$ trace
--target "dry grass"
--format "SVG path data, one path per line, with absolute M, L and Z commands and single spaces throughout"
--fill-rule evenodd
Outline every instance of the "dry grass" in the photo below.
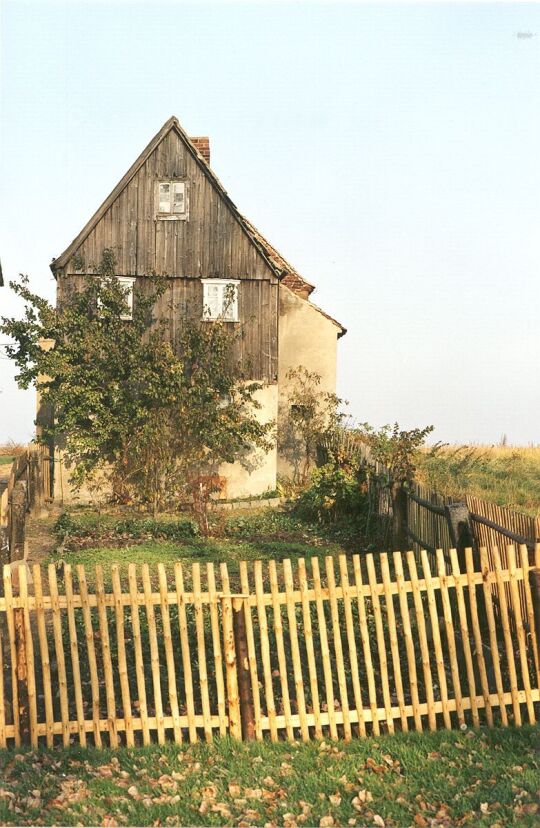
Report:
M 21 444 L 11 440 L 4 443 L 0 445 L 0 457 L 5 456 L 17 456 L 23 453 L 26 447 L 24 444 Z
M 421 453 L 418 466 L 418 480 L 442 494 L 458 497 L 468 493 L 507 507 L 534 515 L 540 515 L 540 446 L 520 447 L 516 446 L 451 445 L 440 448 L 427 449 Z

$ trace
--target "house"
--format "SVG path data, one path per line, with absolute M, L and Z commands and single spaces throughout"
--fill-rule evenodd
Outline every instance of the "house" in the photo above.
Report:
M 229 285 L 234 285 L 235 301 L 227 307 L 227 320 L 242 327 L 238 356 L 250 369 L 250 378 L 264 385 L 257 395 L 262 406 L 259 415 L 264 421 L 280 419 L 288 408 L 287 371 L 300 365 L 321 374 L 323 390 L 335 391 L 337 340 L 346 332 L 342 325 L 310 301 L 314 286 L 304 279 L 239 211 L 210 167 L 210 150 L 208 137 L 189 138 L 174 116 L 165 123 L 71 244 L 50 266 L 57 281 L 57 299 L 61 299 L 68 285 L 90 276 L 105 247 L 114 249 L 117 274 L 132 296 L 144 290 L 145 275 L 154 272 L 168 276 L 168 288 L 155 313 L 168 317 L 172 336 L 179 321 L 174 314 L 193 312 L 210 319 L 222 313 Z M 277 475 L 287 474 L 286 460 L 273 450 L 246 469 L 237 464 L 228 465 L 221 471 L 227 479 L 227 497 L 254 496 L 275 488 Z M 64 480 L 64 496 L 70 491 Z

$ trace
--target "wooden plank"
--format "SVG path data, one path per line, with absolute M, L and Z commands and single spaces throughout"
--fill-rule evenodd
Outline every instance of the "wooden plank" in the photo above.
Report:
M 359 625 L 367 677 L 369 702 L 370 704 L 371 718 L 374 735 L 379 735 L 380 731 L 377 710 L 377 700 L 373 666 L 371 652 L 369 630 L 367 621 L 363 583 L 359 556 L 353 554 L 353 566 L 355 577 L 355 585 L 357 598 L 359 621 Z
M 148 624 L 153 692 L 154 706 L 157 726 L 158 744 L 165 744 L 165 735 L 163 705 L 161 687 L 160 670 L 159 651 L 155 616 L 154 605 L 152 601 L 152 589 L 148 564 L 142 564 L 142 579 L 145 603 L 145 607 Z
M 218 711 L 220 736 L 226 735 L 228 723 L 226 713 L 226 703 L 225 688 L 223 672 L 223 662 L 220 631 L 219 620 L 219 599 L 217 595 L 214 566 L 213 562 L 207 562 L 207 575 L 210 613 L 214 658 Z M 259 709 L 259 731 L 260 729 L 260 707 Z
M 84 713 L 82 687 L 79 658 L 77 629 L 73 601 L 73 587 L 72 572 L 70 564 L 64 564 L 64 579 L 67 608 L 68 628 L 72 669 L 72 675 L 74 687 L 75 702 L 78 727 L 78 735 L 81 746 L 86 746 L 86 731 L 84 725 L 85 714 Z
M 175 573 L 175 581 L 177 597 L 180 641 L 181 646 L 187 716 L 188 722 L 190 742 L 193 743 L 197 741 L 197 732 L 195 720 L 195 712 L 190 647 L 187 622 L 183 573 L 182 564 L 177 562 L 174 569 Z
M 127 663 L 125 640 L 124 608 L 121 602 L 122 589 L 118 564 L 111 565 L 111 575 L 113 595 L 115 600 L 115 612 L 116 632 L 118 663 L 118 671 L 122 701 L 123 714 L 126 724 L 126 743 L 127 747 L 134 747 L 134 737 L 132 721 L 132 716 L 131 699 Z
M 424 611 L 424 607 L 419 586 L 419 581 L 415 557 L 413 551 L 407 551 L 407 559 L 410 581 L 412 586 L 416 620 L 421 653 L 423 675 L 428 715 L 428 721 L 429 729 L 433 731 L 437 729 L 434 694 L 428 642 Z
M 144 746 L 151 743 L 149 726 L 144 664 L 141 636 L 139 609 L 139 596 L 137 578 L 137 569 L 135 564 L 128 564 L 128 574 L 129 590 L 131 602 L 131 624 L 132 628 L 136 675 L 138 703 L 143 741 Z
M 212 741 L 211 713 L 210 707 L 206 658 L 206 651 L 204 631 L 204 622 L 202 605 L 200 596 L 201 590 L 201 586 L 200 563 L 194 563 L 192 569 L 192 576 L 193 590 L 195 598 L 195 616 L 199 671 L 199 684 L 200 688 L 202 705 L 205 737 L 207 742 Z
M 481 622 L 477 604 L 474 566 L 472 549 L 468 548 L 465 551 L 465 559 L 468 584 L 468 602 L 475 645 L 475 652 L 482 691 L 487 723 L 489 726 L 493 726 L 493 717 L 490 699 L 490 693 L 486 667 L 483 649 L 483 642 L 481 630 Z
M 287 600 L 287 612 L 293 669 L 296 695 L 302 740 L 309 741 L 309 730 L 307 722 L 304 688 L 304 681 L 303 677 L 296 618 L 296 605 L 293 594 L 294 590 L 292 567 L 289 559 L 285 559 L 283 563 L 284 581 Z
M 341 635 L 341 629 L 336 592 L 336 586 L 333 559 L 330 555 L 325 557 L 325 564 L 329 594 L 329 601 L 331 613 L 336 668 L 338 680 L 338 685 L 340 693 L 340 706 L 343 713 L 344 737 L 346 741 L 350 741 L 352 735 L 350 719 L 345 668 Z
M 46 741 L 47 747 L 52 747 L 54 740 L 53 728 L 54 720 L 54 715 L 49 651 L 45 620 L 45 615 L 43 607 L 43 594 L 41 574 L 41 568 L 38 564 L 34 564 L 32 569 L 33 575 L 34 593 L 36 605 L 36 623 L 38 634 L 45 713 L 46 731 Z
M 380 553 L 381 571 L 385 597 L 390 644 L 393 669 L 394 681 L 400 714 L 401 727 L 403 731 L 408 731 L 408 722 L 405 710 L 405 701 L 401 671 L 400 654 L 398 642 L 393 596 L 391 590 L 391 581 L 387 553 Z
M 96 565 L 95 570 L 96 576 L 95 580 L 99 628 L 106 697 L 108 727 L 110 746 L 115 749 L 119 745 L 116 723 L 116 704 L 114 684 L 114 677 L 111 653 L 107 613 L 105 602 L 105 591 L 103 569 L 101 565 Z
M 51 600 L 55 653 L 57 665 L 62 726 L 63 745 L 68 747 L 70 743 L 69 724 L 69 712 L 65 656 L 62 635 L 61 614 L 58 601 L 58 590 L 56 569 L 54 564 L 50 564 L 48 568 L 49 592 Z
M 521 545 L 519 550 L 521 567 L 523 574 L 523 583 L 526 609 L 528 632 L 528 639 L 530 640 L 533 652 L 535 673 L 538 688 L 540 686 L 540 663 L 538 650 L 534 609 L 529 578 L 530 569 L 529 562 L 529 554 L 526 545 Z
M 453 578 L 453 582 L 455 586 L 458 609 L 461 639 L 467 674 L 468 694 L 471 701 L 471 709 L 473 724 L 474 727 L 478 727 L 480 723 L 478 711 L 478 707 L 476 703 L 476 685 L 471 647 L 466 607 L 464 597 L 463 587 L 459 579 L 460 573 L 459 562 L 456 549 L 450 549 L 450 558 Z
M 312 625 L 311 619 L 310 604 L 308 597 L 308 587 L 305 560 L 301 557 L 298 561 L 298 574 L 301 597 L 304 635 L 308 661 L 308 668 L 310 684 L 311 702 L 313 710 L 313 715 L 315 738 L 319 739 L 322 738 L 322 732 L 321 717 L 317 671 L 317 662 L 315 655 Z
M 359 668 L 350 593 L 350 588 L 347 565 L 347 559 L 345 555 L 339 555 L 340 579 L 343 596 L 343 603 L 351 674 L 355 704 L 355 708 L 358 716 L 358 733 L 361 737 L 366 735 L 365 723 L 363 713 L 363 706 L 359 676 Z
M 452 680 L 456 702 L 456 706 L 458 722 L 460 726 L 465 725 L 465 720 L 462 701 L 462 694 L 457 653 L 454 627 L 448 587 L 448 579 L 446 573 L 446 568 L 443 550 L 439 549 L 436 552 L 436 557 L 438 570 L 446 636 L 451 670 Z
M 182 737 L 176 681 L 176 675 L 170 618 L 167 579 L 165 567 L 163 563 L 158 563 L 158 574 L 161 605 L 162 631 L 165 652 L 167 673 L 167 681 L 169 706 L 173 721 L 173 730 L 175 742 L 182 743 Z
M 333 740 L 338 738 L 334 695 L 333 686 L 333 679 L 326 623 L 322 593 L 322 588 L 320 576 L 319 562 L 316 557 L 312 557 L 311 562 L 316 603 L 323 670 L 330 736 Z
M 394 733 L 394 724 L 392 714 L 392 706 L 389 688 L 389 679 L 387 659 L 387 650 L 382 620 L 382 613 L 377 586 L 377 579 L 374 564 L 373 555 L 369 554 L 366 558 L 367 567 L 376 632 L 378 656 L 380 668 L 380 672 L 387 726 L 389 733 Z
M 522 678 L 522 686 L 525 691 L 528 717 L 531 724 L 536 724 L 536 719 L 532 700 L 527 653 L 526 637 L 521 610 L 521 604 L 517 579 L 515 548 L 511 545 L 507 547 L 507 555 L 508 567 L 510 574 L 510 585 L 511 597 L 514 615 L 514 619 L 517 637 Z
M 267 619 L 265 606 L 263 598 L 264 594 L 264 587 L 261 561 L 255 561 L 254 566 L 254 573 L 257 608 L 259 623 L 261 656 L 263 668 L 265 697 L 266 701 L 267 714 L 270 722 L 270 733 L 272 741 L 277 741 L 278 735 L 276 724 L 276 713 L 272 677 L 272 669 L 270 656 Z
M 268 566 L 271 592 L 273 599 L 273 620 L 276 643 L 281 688 L 282 692 L 283 713 L 285 718 L 287 738 L 293 741 L 294 733 L 291 722 L 292 718 L 288 682 L 288 671 L 285 651 L 283 629 L 281 614 L 281 606 L 279 602 L 279 591 L 277 569 L 275 560 L 270 560 Z
M 498 547 L 494 546 L 491 551 L 493 558 L 495 574 L 497 579 L 497 590 L 499 605 L 499 610 L 507 661 L 514 718 L 514 723 L 519 726 L 522 722 L 521 711 L 517 693 L 517 675 L 515 663 L 513 643 L 510 628 L 510 624 L 505 585 L 501 577 L 502 564 Z
M 14 727 L 14 736 L 15 746 L 20 746 L 21 742 L 17 669 L 17 654 L 15 628 L 13 600 L 11 570 L 10 566 L 6 564 L 3 569 L 3 578 L 6 620 L 8 631 L 8 635 L 10 655 L 12 699 L 12 707 Z
M 28 596 L 27 573 L 26 565 L 24 564 L 18 568 L 19 582 L 19 593 L 23 614 L 24 632 L 26 655 L 26 677 L 28 692 L 30 735 L 31 743 L 32 747 L 37 748 L 38 744 L 37 729 L 37 702 L 34 653 L 32 630 L 28 606 Z
M 418 686 L 416 666 L 416 658 L 412 633 L 407 593 L 404 588 L 404 573 L 401 552 L 396 551 L 393 555 L 396 585 L 397 583 L 399 601 L 407 661 L 410 691 L 416 731 L 423 731 L 422 720 L 419 710 L 419 701 Z
M 445 667 L 441 642 L 439 622 L 435 595 L 428 556 L 426 550 L 421 550 L 421 556 L 424 578 L 426 583 L 428 604 L 434 648 L 435 652 L 438 679 L 443 711 L 443 719 L 446 728 L 451 729 L 451 718 L 448 703 L 448 693 Z
M 5 749 L 7 745 L 6 726 L 6 715 L 5 702 L 6 698 L 5 694 L 4 677 L 4 645 L 1 625 L 0 627 L 0 749 Z
M 227 564 L 223 562 L 220 566 L 221 580 L 224 593 L 222 600 L 222 614 L 224 649 L 227 679 L 227 692 L 229 721 L 230 735 L 237 740 L 242 740 L 242 725 L 239 698 L 238 680 L 236 666 L 236 653 L 234 636 L 233 613 L 232 600 L 230 596 L 230 583 Z
M 504 693 L 497 638 L 495 618 L 494 614 L 491 588 L 485 576 L 490 568 L 486 548 L 481 546 L 480 553 L 481 567 L 484 578 L 483 585 L 483 591 L 489 634 L 491 653 L 496 686 L 502 723 L 506 726 L 508 722 L 507 712 L 504 699 Z
M 94 743 L 96 747 L 102 747 L 100 720 L 100 698 L 99 681 L 95 648 L 94 635 L 91 610 L 89 600 L 88 588 L 85 570 L 83 565 L 77 565 L 77 573 L 85 630 L 85 635 L 88 660 L 91 680 L 92 710 L 93 731 Z

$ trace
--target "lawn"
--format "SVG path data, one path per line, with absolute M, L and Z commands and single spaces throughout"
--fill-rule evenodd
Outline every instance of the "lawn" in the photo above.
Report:
M 420 452 L 417 479 L 442 494 L 457 497 L 470 494 L 516 510 L 540 516 L 540 447 L 482 446 L 446 446 L 434 454 L 428 451 Z
M 77 749 L 43 752 L 16 750 L 0 752 L 0 823 L 4 825 L 57 825 L 150 826 L 173 825 L 298 826 L 440 826 L 469 825 L 479 826 L 538 825 L 538 753 L 540 730 L 530 727 L 460 733 L 444 731 L 427 734 L 410 733 L 342 743 L 236 743 L 228 739 L 206 744 L 111 750 Z
M 209 561 L 217 565 L 226 560 L 233 587 L 239 584 L 239 561 L 276 560 L 336 556 L 349 550 L 362 548 L 360 537 L 356 546 L 354 526 L 324 527 L 305 523 L 292 514 L 272 509 L 216 514 L 213 519 L 213 536 L 208 538 L 197 536 L 195 526 L 186 518 L 163 517 L 153 520 L 143 516 L 127 518 L 111 512 L 100 515 L 90 510 L 76 510 L 64 515 L 57 524 L 57 536 L 60 547 L 41 561 L 46 564 L 61 560 L 72 565 L 83 564 L 90 576 L 96 564 L 103 564 L 106 579 L 110 574 L 110 565 L 116 563 L 121 565 L 124 577 L 129 563 L 150 565 L 154 570 L 157 563 L 163 563 L 168 568 L 178 561 L 189 566 L 196 561 L 205 566 Z

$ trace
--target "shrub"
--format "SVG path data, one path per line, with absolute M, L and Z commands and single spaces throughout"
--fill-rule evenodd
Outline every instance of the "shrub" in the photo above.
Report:
M 348 470 L 333 463 L 329 463 L 312 471 L 310 484 L 297 498 L 294 509 L 302 518 L 317 521 L 323 523 L 333 523 L 342 518 L 362 519 L 367 505 L 367 497 L 361 472 Z

